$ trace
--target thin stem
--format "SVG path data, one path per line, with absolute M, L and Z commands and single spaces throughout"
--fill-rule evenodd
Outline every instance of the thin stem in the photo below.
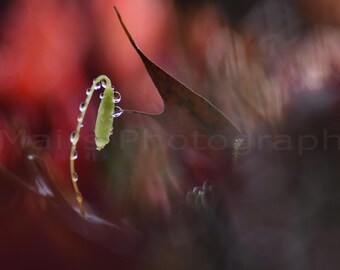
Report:
M 70 169 L 71 177 L 77 201 L 79 206 L 80 214 L 85 219 L 85 213 L 83 205 L 83 197 L 81 193 L 77 182 L 78 180 L 78 176 L 75 170 L 74 161 L 77 155 L 76 148 L 80 136 L 80 132 L 88 106 L 93 94 L 94 90 L 97 90 L 96 86 L 104 80 L 106 84 L 106 88 L 113 88 L 110 80 L 106 75 L 100 75 L 94 80 L 87 97 L 85 101 L 80 105 L 80 109 L 81 113 L 78 117 L 78 123 L 75 131 L 72 132 L 71 137 L 71 141 L 72 145 L 70 153 Z

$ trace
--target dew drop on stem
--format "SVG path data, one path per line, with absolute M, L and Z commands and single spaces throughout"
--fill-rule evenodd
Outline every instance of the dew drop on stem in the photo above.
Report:
M 100 93 L 99 98 L 102 99 L 103 99 L 104 95 L 104 93 Z
M 86 103 L 84 102 L 82 102 L 79 107 L 80 112 L 83 112 L 85 109 Z
M 95 91 L 96 90 L 99 90 L 102 86 L 101 82 L 97 82 L 94 86 Z
M 76 131 L 73 131 L 70 136 L 70 141 L 73 145 L 77 143 L 79 138 L 79 133 L 78 135 Z
M 78 158 L 78 154 L 76 150 L 74 149 L 71 156 L 72 160 L 76 160 Z
M 86 91 L 86 95 L 88 96 L 90 94 L 91 90 L 91 88 L 87 88 Z
M 113 98 L 114 103 L 119 103 L 121 100 L 121 95 L 118 91 L 114 91 L 114 100 Z
M 123 108 L 122 110 L 119 106 L 115 106 L 114 110 L 113 117 L 116 118 L 122 115 L 123 111 L 124 113 Z
M 72 175 L 72 181 L 77 182 L 78 180 L 78 174 L 75 172 L 73 172 Z
M 101 88 L 102 86 L 105 90 L 107 86 L 107 83 L 105 79 L 103 79 L 102 81 L 101 79 L 100 85 L 101 83 Z

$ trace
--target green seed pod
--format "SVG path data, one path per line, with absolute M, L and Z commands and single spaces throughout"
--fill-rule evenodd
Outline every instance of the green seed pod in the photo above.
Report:
M 113 100 L 114 98 L 114 94 L 111 87 L 107 87 L 104 92 L 104 94 L 99 107 L 95 126 L 95 140 L 96 146 L 98 151 L 104 148 L 109 142 L 109 138 L 112 132 L 113 126 L 113 119 L 114 107 L 115 105 Z

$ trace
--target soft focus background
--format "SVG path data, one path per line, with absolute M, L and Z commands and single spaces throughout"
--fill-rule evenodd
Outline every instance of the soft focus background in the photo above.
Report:
M 210 0 L 190 1 L 170 0 L 92 1 L 70 0 L 7 0 L 0 3 L 0 269 L 204 269 L 338 269 L 340 262 L 340 138 L 340 78 L 340 1 L 336 0 Z M 194 149 L 185 149 L 179 153 L 170 149 L 163 129 L 154 121 L 145 117 L 129 117 L 124 114 L 115 121 L 112 142 L 106 149 L 98 153 L 93 142 L 93 130 L 99 98 L 95 96 L 87 114 L 78 147 L 76 166 L 89 220 L 85 222 L 79 217 L 69 174 L 70 133 L 75 129 L 79 105 L 85 98 L 85 90 L 99 74 L 106 74 L 123 97 L 120 107 L 159 114 L 163 108 L 163 102 L 135 52 L 124 34 L 113 8 L 114 4 L 118 8 L 129 30 L 142 51 L 161 67 L 212 102 L 248 137 L 255 138 L 266 135 L 269 140 L 255 140 L 241 160 L 238 169 L 227 175 L 218 175 L 219 170 L 211 160 Z M 204 196 L 203 206 L 186 202 L 186 194 L 195 187 L 203 185 L 188 196 Z

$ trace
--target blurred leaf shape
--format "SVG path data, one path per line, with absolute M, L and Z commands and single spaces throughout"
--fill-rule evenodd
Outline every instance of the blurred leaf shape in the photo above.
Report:
M 217 164 L 221 165 L 214 168 L 219 175 L 220 180 L 227 178 L 225 173 L 230 172 L 233 147 L 234 140 L 240 136 L 240 132 L 224 114 L 206 99 L 193 91 L 178 81 L 147 58 L 141 50 L 137 46 L 124 23 L 116 7 L 115 8 L 119 20 L 130 42 L 142 60 L 154 84 L 158 90 L 164 102 L 164 111 L 158 115 L 154 115 L 142 112 L 130 111 L 134 113 L 140 113 L 148 115 L 157 121 L 167 132 L 167 136 L 172 136 L 171 139 L 185 139 L 185 146 L 194 151 L 202 152 Z M 183 148 L 179 145 L 173 148 Z
M 174 105 L 183 110 L 192 116 L 192 121 L 201 123 L 209 134 L 212 134 L 220 132 L 227 136 L 232 136 L 236 137 L 240 135 L 237 129 L 225 115 L 206 99 L 193 91 L 178 81 L 147 58 L 141 50 L 137 46 L 124 23 L 116 7 L 114 7 L 120 22 L 132 46 L 133 46 L 143 62 L 154 84 L 157 88 L 165 104 L 164 112 L 160 115 L 167 114 L 171 111 L 171 106 Z

